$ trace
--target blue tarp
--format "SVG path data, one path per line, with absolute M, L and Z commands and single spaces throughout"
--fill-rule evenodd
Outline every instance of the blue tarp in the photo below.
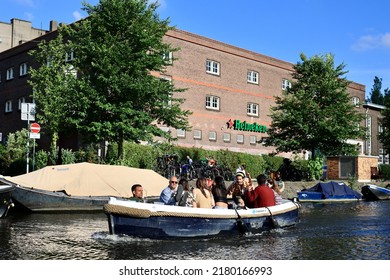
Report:
M 361 200 L 362 196 L 359 192 L 352 190 L 349 186 L 342 182 L 328 181 L 330 182 L 320 182 L 318 183 L 314 186 L 304 191 L 313 192 L 321 192 L 324 198 L 335 197 L 355 197 Z

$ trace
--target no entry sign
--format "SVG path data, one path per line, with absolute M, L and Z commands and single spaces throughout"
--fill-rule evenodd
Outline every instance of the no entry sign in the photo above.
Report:
M 39 133 L 40 131 L 40 125 L 37 123 L 32 123 L 30 126 L 30 132 L 33 133 Z

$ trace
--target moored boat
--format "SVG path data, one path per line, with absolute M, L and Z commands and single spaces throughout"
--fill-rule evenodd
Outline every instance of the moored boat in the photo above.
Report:
M 361 191 L 365 200 L 369 201 L 386 200 L 390 199 L 390 186 L 382 187 L 372 184 L 367 184 L 362 187 Z
M 347 185 L 343 182 L 328 181 L 330 182 L 319 182 L 314 186 L 308 189 L 304 189 L 298 192 L 298 200 L 301 202 L 336 202 L 357 201 L 362 199 L 362 195 L 358 192 L 352 189 Z
M 269 207 L 250 209 L 212 209 L 172 206 L 155 203 L 140 203 L 116 198 L 112 197 L 104 207 L 104 211 L 108 218 L 109 231 L 112 234 L 155 239 L 186 238 L 220 236 L 232 236 L 242 234 L 250 234 L 263 232 L 276 228 L 284 228 L 296 225 L 299 219 L 299 213 L 300 203 L 286 200 L 281 204 Z
M 168 180 L 152 170 L 133 168 L 125 166 L 96 164 L 88 163 L 79 163 L 64 165 L 48 166 L 39 170 L 30 173 L 12 177 L 0 177 L 1 182 L 14 186 L 11 195 L 15 204 L 19 209 L 39 212 L 74 211 L 102 211 L 104 205 L 112 196 L 126 198 L 131 197 L 131 186 L 137 183 L 143 186 L 145 197 L 149 198 L 159 196 L 162 189 L 168 185 Z
M 11 191 L 15 188 L 11 185 L 0 185 L 0 218 L 2 218 L 6 216 L 9 210 L 13 205 L 13 203 L 11 197 Z

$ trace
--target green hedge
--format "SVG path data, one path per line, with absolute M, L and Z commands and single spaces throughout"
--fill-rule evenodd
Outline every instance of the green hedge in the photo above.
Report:
M 379 174 L 384 175 L 384 180 L 390 180 L 390 165 L 388 164 L 380 164 L 379 167 Z

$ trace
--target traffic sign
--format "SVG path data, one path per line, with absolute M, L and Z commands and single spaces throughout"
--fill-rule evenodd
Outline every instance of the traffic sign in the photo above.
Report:
M 32 123 L 30 126 L 30 132 L 33 133 L 39 133 L 40 131 L 40 125 L 37 123 Z

